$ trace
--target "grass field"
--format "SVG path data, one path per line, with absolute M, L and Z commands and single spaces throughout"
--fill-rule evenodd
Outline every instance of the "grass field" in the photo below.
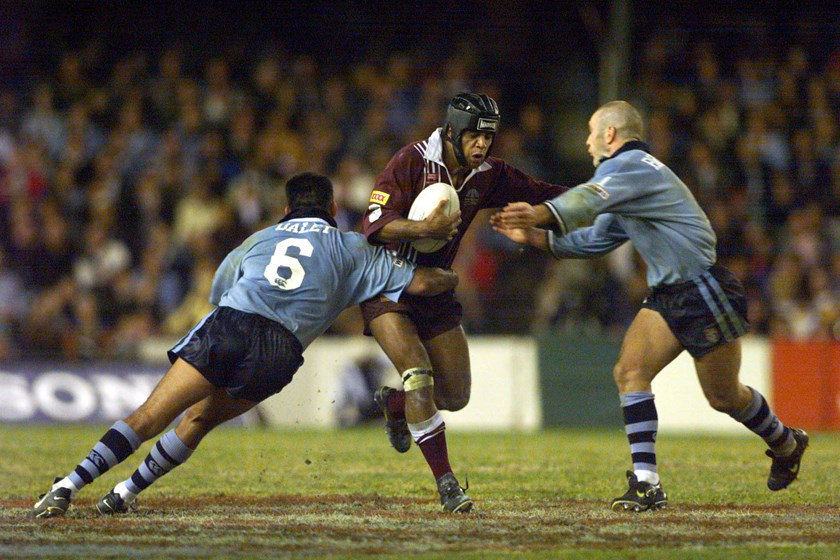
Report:
M 476 509 L 469 517 L 440 514 L 434 483 L 418 449 L 401 456 L 388 447 L 381 427 L 339 431 L 276 431 L 253 428 L 222 428 L 211 434 L 191 459 L 140 496 L 136 513 L 110 518 L 97 517 L 91 505 L 117 482 L 130 474 L 152 445 L 148 442 L 138 453 L 82 491 L 64 519 L 31 520 L 29 509 L 55 476 L 68 473 L 101 435 L 105 427 L 0 427 L 0 558 L 513 558 L 526 560 L 547 558 L 790 559 L 840 559 L 840 434 L 814 434 L 798 480 L 788 489 L 774 494 L 764 487 L 769 464 L 758 438 L 660 435 L 660 470 L 671 504 L 664 511 L 639 513 L 611 512 L 606 504 L 626 489 L 623 473 L 630 463 L 622 431 L 556 431 L 528 435 L 449 432 L 450 459 L 462 483 L 467 474 Z

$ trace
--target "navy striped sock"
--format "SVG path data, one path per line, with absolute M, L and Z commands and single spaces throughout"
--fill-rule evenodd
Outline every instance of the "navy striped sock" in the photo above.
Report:
M 745 408 L 731 415 L 736 420 L 744 424 L 747 428 L 761 437 L 773 451 L 783 455 L 792 452 L 796 445 L 792 430 L 784 426 L 769 406 L 765 398 L 756 390 L 751 387 L 747 387 L 752 392 L 752 400 Z
M 176 434 L 173 429 L 162 436 L 153 447 L 148 455 L 129 479 L 125 481 L 126 488 L 134 494 L 138 494 L 157 480 L 188 459 L 194 451 L 184 444 Z
M 140 447 L 142 442 L 139 436 L 124 421 L 118 421 L 110 428 L 84 459 L 67 478 L 79 489 L 90 483 L 111 468 L 124 460 Z
M 658 427 L 658 417 L 653 393 L 640 391 L 620 394 L 620 398 L 626 433 L 630 446 L 634 472 L 646 471 L 652 473 L 657 473 L 657 465 L 655 449 L 655 444 Z

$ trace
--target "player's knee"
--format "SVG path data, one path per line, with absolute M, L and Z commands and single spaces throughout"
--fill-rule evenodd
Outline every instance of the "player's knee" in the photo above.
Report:
M 463 409 L 469 402 L 470 396 L 468 390 L 465 394 L 453 395 L 442 395 L 434 397 L 436 406 L 439 410 L 456 411 Z
M 144 441 L 145 441 L 159 434 L 166 426 L 160 417 L 149 410 L 145 406 L 141 406 L 124 420 L 127 425 Z
M 619 392 L 625 392 L 632 391 L 642 376 L 641 371 L 638 367 L 634 367 L 620 362 L 613 367 L 613 377 Z
M 708 403 L 715 410 L 722 413 L 731 414 L 738 411 L 739 408 L 736 401 L 736 395 L 733 391 L 721 389 L 722 390 L 705 390 L 704 393 Z
M 205 435 L 215 427 L 218 423 L 212 416 L 207 414 L 206 411 L 196 410 L 193 406 L 184 412 L 182 423 L 186 425 L 190 433 Z

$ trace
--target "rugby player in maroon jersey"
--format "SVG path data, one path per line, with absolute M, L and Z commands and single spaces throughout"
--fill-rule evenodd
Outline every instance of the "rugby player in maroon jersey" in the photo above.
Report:
M 503 207 L 510 202 L 521 201 L 537 204 L 560 194 L 568 188 L 534 179 L 500 159 L 488 156 L 501 120 L 497 103 L 486 94 L 460 93 L 449 101 L 445 125 L 434 131 L 428 139 L 410 144 L 400 149 L 377 177 L 364 220 L 364 233 L 372 244 L 385 244 L 402 256 L 424 265 L 450 269 L 463 236 L 480 209 Z M 385 413 L 387 433 L 392 446 L 399 452 L 407 452 L 413 440 L 418 444 L 437 482 L 443 510 L 449 512 L 470 512 L 473 504 L 459 484 L 450 467 L 445 436 L 445 424 L 438 410 L 458 411 L 469 403 L 472 380 L 467 340 L 461 324 L 462 308 L 452 290 L 434 297 L 403 297 L 397 304 L 377 297 L 361 304 L 366 334 L 374 336 L 402 377 L 403 388 L 382 387 L 374 397 Z M 406 219 L 412 203 L 424 187 L 439 182 L 450 183 L 459 194 L 460 211 L 448 216 L 439 208 L 422 221 Z M 442 248 L 432 253 L 418 253 L 409 242 L 424 238 L 449 240 Z

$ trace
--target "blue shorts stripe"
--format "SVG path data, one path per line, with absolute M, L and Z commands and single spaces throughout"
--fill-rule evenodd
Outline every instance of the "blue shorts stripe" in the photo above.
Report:
M 720 284 L 717 279 L 708 271 L 702 275 L 701 279 L 706 282 L 714 293 L 724 309 L 725 315 L 730 322 L 736 333 L 736 337 L 744 335 L 748 329 L 746 323 L 734 309 Z
M 694 282 L 701 294 L 709 309 L 712 313 L 726 340 L 732 340 L 736 338 L 731 328 L 729 323 L 726 319 L 726 314 L 722 311 L 715 298 L 712 294 L 709 288 L 704 282 L 707 278 L 711 278 L 710 272 L 706 272 L 695 280 Z
M 208 314 L 196 325 L 169 351 L 173 353 L 176 353 L 183 349 L 189 341 L 195 332 L 200 329 L 209 318 L 216 312 L 218 307 Z

